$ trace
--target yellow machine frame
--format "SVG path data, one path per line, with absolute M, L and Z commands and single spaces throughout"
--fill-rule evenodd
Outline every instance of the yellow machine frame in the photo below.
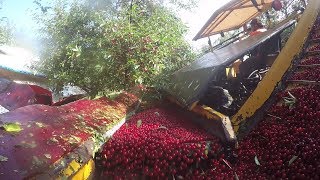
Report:
M 295 29 L 287 42 L 285 46 L 280 53 L 271 67 L 269 71 L 245 103 L 240 109 L 232 118 L 232 122 L 234 130 L 236 133 L 238 132 L 240 123 L 253 116 L 256 111 L 268 100 L 272 93 L 275 89 L 287 70 L 291 67 L 292 62 L 296 56 L 300 53 L 307 38 L 318 15 L 320 7 L 320 0 L 310 0 L 307 7 L 304 12 Z

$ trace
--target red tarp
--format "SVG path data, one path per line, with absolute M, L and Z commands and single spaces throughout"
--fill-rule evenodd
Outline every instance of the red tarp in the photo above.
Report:
M 19 123 L 22 130 L 20 132 L 12 133 L 7 132 L 3 127 L 0 131 L 0 179 L 19 179 L 27 177 L 33 177 L 47 171 L 51 165 L 60 159 L 87 140 L 97 134 L 102 134 L 106 132 L 110 126 L 118 122 L 124 117 L 130 106 L 132 107 L 137 101 L 136 97 L 127 93 L 123 93 L 112 101 L 105 98 L 101 98 L 96 100 L 89 100 L 85 99 L 73 102 L 63 106 L 54 107 L 42 105 L 32 105 L 20 108 L 10 112 L 0 115 L 0 118 L 3 124 L 14 123 Z M 14 88 L 27 88 L 31 86 L 14 86 Z M 19 94 L 21 99 L 27 102 L 27 98 Z M 10 106 L 12 108 L 18 106 Z
M 23 84 L 19 84 L 9 80 L 2 78 L 0 78 L 0 105 L 10 111 L 24 106 L 35 104 L 40 104 L 51 105 L 52 103 L 52 96 L 51 92 L 39 86 L 33 85 Z

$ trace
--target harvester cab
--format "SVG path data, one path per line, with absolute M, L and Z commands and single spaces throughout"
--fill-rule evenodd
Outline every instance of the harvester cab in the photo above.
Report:
M 181 106 L 186 108 L 209 119 L 216 119 L 222 122 L 228 141 L 235 138 L 232 126 L 232 122 L 228 122 L 230 117 L 234 116 L 252 93 L 268 71 L 272 65 L 282 48 L 282 32 L 296 24 L 297 18 L 299 13 L 297 11 L 264 32 L 257 33 L 250 36 L 247 29 L 224 42 L 214 47 L 211 46 L 211 51 L 196 60 L 188 66 L 179 70 L 172 75 L 171 86 L 166 91 L 170 94 L 170 99 Z M 239 29 L 257 17 L 270 10 L 275 3 L 271 0 L 250 1 L 244 0 L 233 0 L 215 12 L 196 36 L 195 40 L 217 34 L 222 34 L 231 30 Z M 274 9 L 280 7 L 273 7 Z

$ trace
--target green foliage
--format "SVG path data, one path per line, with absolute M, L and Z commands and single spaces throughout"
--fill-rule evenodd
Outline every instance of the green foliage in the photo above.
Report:
M 219 49 L 228 45 L 234 42 L 233 41 L 234 39 L 235 41 L 236 35 L 240 33 L 240 29 L 235 29 L 237 30 L 228 31 L 230 32 L 225 32 L 223 37 L 219 35 L 220 37 L 217 38 L 217 37 L 210 38 L 210 41 L 208 39 L 208 45 L 206 45 L 202 46 L 199 54 L 202 55 L 206 54 L 212 51 L 213 50 Z M 211 50 L 210 44 L 212 45 L 212 49 Z M 234 37 L 235 37 L 235 38 L 231 38 Z M 211 41 L 211 43 L 209 42 Z
M 1 20 L 0 18 L 0 44 L 11 44 L 13 40 L 12 29 L 12 28 L 6 20 L 6 18 L 2 18 Z
M 270 22 L 269 23 L 266 14 L 264 14 L 259 18 L 261 21 L 265 26 L 266 27 L 271 28 L 273 27 L 280 22 L 287 18 L 292 14 L 296 14 L 295 13 L 303 8 L 304 8 L 304 6 L 301 0 L 294 0 L 290 1 L 280 1 L 282 2 L 283 8 L 279 11 L 275 11 L 273 8 L 268 11 L 270 20 Z
M 9 24 L 8 19 L 7 17 L 4 17 L 0 15 L 0 44 L 11 44 L 13 40 L 12 30 L 12 26 Z M 2 9 L 3 0 L 0 0 L 0 13 Z
M 152 8 L 146 4 L 143 5 L 132 1 L 122 6 L 105 6 L 102 8 L 96 5 L 94 7 L 89 1 L 66 3 L 58 1 L 51 7 L 49 11 L 35 17 L 41 25 L 42 23 L 42 35 L 44 45 L 42 55 L 43 63 L 39 66 L 43 73 L 47 74 L 57 91 L 64 85 L 69 84 L 79 86 L 93 96 L 101 92 L 116 91 L 129 88 L 137 84 L 143 84 L 149 86 L 164 86 L 169 75 L 175 70 L 183 66 L 194 58 L 190 47 L 182 37 L 187 30 L 184 24 L 168 9 L 156 3 L 152 3 Z

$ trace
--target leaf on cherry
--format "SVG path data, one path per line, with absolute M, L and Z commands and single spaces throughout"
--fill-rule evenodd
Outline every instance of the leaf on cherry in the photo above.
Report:
M 296 100 L 296 97 L 294 96 L 288 91 L 289 96 L 293 99 Z
M 174 174 L 173 176 L 172 174 L 172 179 L 175 180 Z
M 222 159 L 225 164 L 231 169 L 232 169 L 231 165 L 230 164 L 227 160 L 223 159 Z
M 201 171 L 201 175 L 205 175 L 206 173 L 202 170 L 204 169 L 201 169 L 202 173 Z
M 8 158 L 4 156 L 0 155 L 0 162 L 7 162 L 8 160 Z
M 239 180 L 239 177 L 235 171 L 234 174 L 235 180 Z
M 37 146 L 36 142 L 34 141 L 28 142 L 24 141 L 20 141 L 22 142 L 14 147 L 18 147 L 31 148 L 36 148 Z
M 49 154 L 44 154 L 45 157 L 49 159 L 51 159 L 51 155 Z
M 184 179 L 183 176 L 180 175 L 176 177 L 179 179 Z
M 256 164 L 256 165 L 261 166 L 260 162 L 259 161 L 257 156 L 256 155 L 254 159 Z
M 205 149 L 205 153 L 204 151 L 205 155 L 208 155 L 209 151 L 208 149 Z
M 289 166 L 299 157 L 297 156 L 293 156 L 290 160 L 288 164 Z
M 52 145 L 60 143 L 59 142 L 55 137 L 51 137 L 53 138 L 50 138 L 47 142 L 48 145 Z
M 206 143 L 205 150 L 205 155 L 209 155 L 208 154 L 211 149 L 210 147 L 211 141 L 207 141 Z
M 142 124 L 142 120 L 138 120 L 137 123 L 137 127 L 139 128 Z
M 81 138 L 80 138 L 76 136 L 72 135 L 68 138 L 68 142 L 71 144 L 76 144 L 80 142 L 81 142 Z
M 40 128 L 46 127 L 45 126 L 43 123 L 39 122 L 35 122 L 36 125 Z
M 23 130 L 20 125 L 19 123 L 6 123 L 2 125 L 2 126 L 6 132 L 21 132 L 19 131 Z
M 285 106 L 289 106 L 289 107 L 291 110 L 297 101 L 296 97 L 294 97 L 288 90 L 289 97 L 283 97 L 285 104 Z
M 36 167 L 40 167 L 44 162 L 36 156 L 33 156 L 32 159 L 32 165 Z
M 157 129 L 163 129 L 168 130 L 168 128 L 162 125 Z

